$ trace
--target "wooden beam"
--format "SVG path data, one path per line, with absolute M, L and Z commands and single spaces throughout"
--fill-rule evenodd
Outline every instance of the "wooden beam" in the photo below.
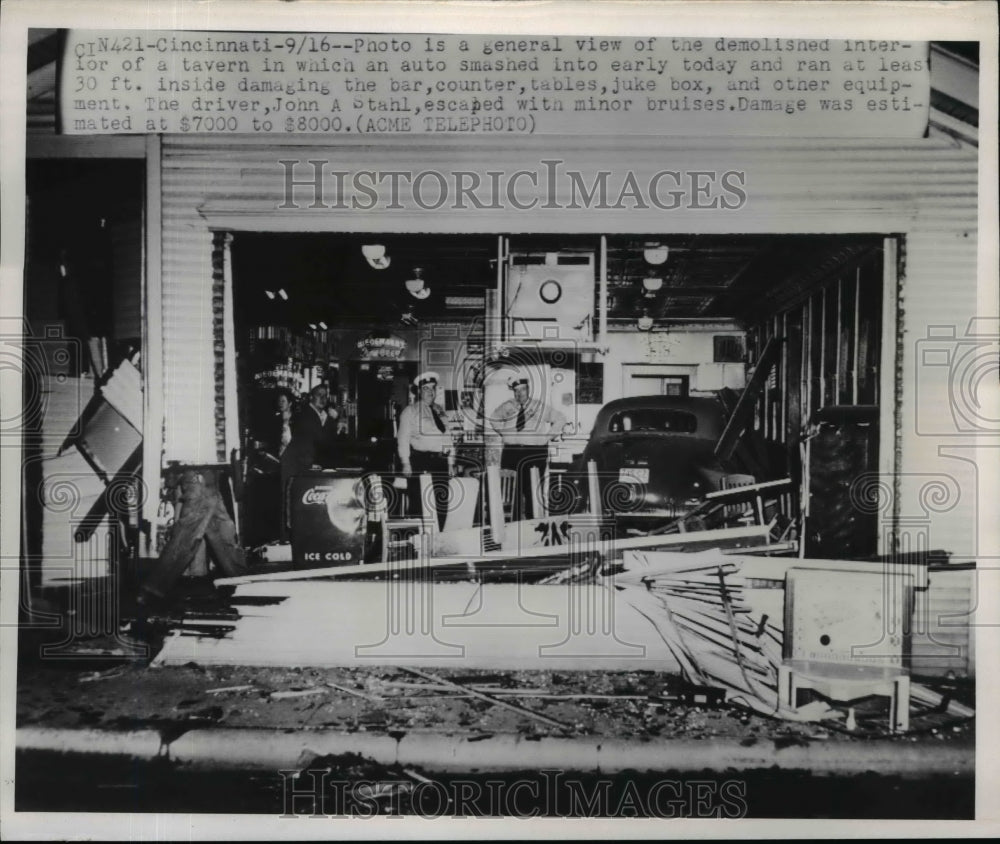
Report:
M 554 561 L 563 559 L 569 562 L 569 549 L 572 545 L 573 526 L 570 527 L 571 541 L 568 546 L 547 546 L 525 549 L 513 557 L 506 552 L 475 556 L 471 555 L 431 559 L 423 563 L 417 560 L 331 567 L 220 578 L 214 581 L 216 586 L 235 586 L 256 582 L 306 580 L 320 578 L 342 578 L 382 574 L 389 570 L 396 572 L 426 566 L 431 568 L 464 565 L 471 563 L 493 563 L 504 560 Z M 612 540 L 608 541 L 616 558 L 625 550 L 654 549 L 676 547 L 754 546 L 765 545 L 769 536 L 769 525 L 746 527 L 707 531 L 698 531 L 682 534 L 661 535 Z

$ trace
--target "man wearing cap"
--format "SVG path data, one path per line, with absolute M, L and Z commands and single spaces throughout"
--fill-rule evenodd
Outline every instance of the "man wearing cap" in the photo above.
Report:
M 517 477 L 513 516 L 516 521 L 526 518 L 528 510 L 525 499 L 531 492 L 531 467 L 538 467 L 540 479 L 546 469 L 549 443 L 562 432 L 567 419 L 562 413 L 530 397 L 530 379 L 524 374 L 519 373 L 508 379 L 507 383 L 514 396 L 500 405 L 493 414 L 492 425 L 503 444 L 501 467 L 516 470 Z
M 453 464 L 453 438 L 448 429 L 444 411 L 435 401 L 439 377 L 436 372 L 426 371 L 417 376 L 413 382 L 417 395 L 417 400 L 402 410 L 399 420 L 397 439 L 397 449 L 403 474 L 412 478 L 409 485 L 411 502 L 419 501 L 419 475 L 426 472 L 431 474 L 437 508 L 439 525 L 443 528 L 448 502 L 448 481 Z

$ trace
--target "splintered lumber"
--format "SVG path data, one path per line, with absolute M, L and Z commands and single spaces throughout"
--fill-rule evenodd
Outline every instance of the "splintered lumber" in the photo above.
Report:
M 644 587 L 647 596 L 641 600 L 643 610 L 653 617 L 657 614 L 652 602 L 662 604 L 659 628 L 678 660 L 689 681 L 725 688 L 731 700 L 739 696 L 740 701 L 760 712 L 778 711 L 779 707 L 776 689 L 776 678 L 780 657 L 772 644 L 765 640 L 766 615 L 755 618 L 744 601 L 743 579 L 738 561 L 723 557 L 717 548 L 698 554 L 670 554 L 658 555 L 634 553 L 624 558 L 625 572 L 616 576 L 618 584 L 627 583 L 623 591 L 635 603 Z
M 571 561 L 571 548 L 588 550 L 589 533 L 585 528 L 580 536 L 570 526 L 570 543 L 560 546 L 529 547 L 518 550 L 509 548 L 497 553 L 482 555 L 467 554 L 392 562 L 253 574 L 222 578 L 214 580 L 215 586 L 234 586 L 256 582 L 305 580 L 335 578 L 367 577 L 372 575 L 482 563 L 494 563 L 504 560 L 518 560 L 528 562 Z M 716 553 L 719 546 L 741 547 L 745 548 L 766 545 L 770 529 L 766 526 L 750 526 L 739 528 L 608 540 L 595 544 L 595 549 L 615 560 L 630 551 L 661 549 L 713 549 Z
M 644 590 L 635 588 L 623 590 L 621 597 L 625 600 L 652 625 L 679 665 L 681 673 L 691 682 L 705 684 L 706 679 L 679 631 L 668 607 Z
M 423 679 L 446 686 L 461 694 L 471 696 L 488 702 L 496 706 L 503 708 L 564 731 L 570 731 L 570 726 L 564 723 L 524 707 L 519 706 L 508 701 L 502 700 L 470 687 L 428 674 L 412 668 L 405 668 L 408 672 Z
M 247 583 L 236 588 L 233 601 L 268 597 L 269 603 L 256 605 L 257 615 L 239 618 L 234 628 L 220 636 L 171 634 L 154 661 L 154 665 L 182 665 L 186 663 L 265 666 L 451 668 L 509 670 L 645 670 L 677 672 L 678 663 L 652 623 L 619 596 L 618 591 L 599 584 L 575 584 L 569 587 L 520 584 L 437 583 L 401 581 L 296 581 Z

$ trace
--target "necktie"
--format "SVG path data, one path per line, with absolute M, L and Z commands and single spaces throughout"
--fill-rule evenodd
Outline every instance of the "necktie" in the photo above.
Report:
M 446 429 L 443 419 L 435 406 L 431 404 L 431 412 L 436 426 L 440 433 L 444 433 Z
M 516 423 L 516 431 L 520 432 L 525 428 L 526 422 L 526 415 L 525 406 L 522 404 L 519 408 Z

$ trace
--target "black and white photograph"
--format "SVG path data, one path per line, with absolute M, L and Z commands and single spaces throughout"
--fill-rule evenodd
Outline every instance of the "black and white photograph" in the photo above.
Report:
M 994 3 L 534 2 L 10 2 L 2 19 L 2 307 L 0 313 L 1 834 L 13 839 L 568 838 L 948 836 L 997 834 L 995 720 L 976 718 L 996 705 L 1000 614 L 1000 291 L 997 238 L 997 8 Z

